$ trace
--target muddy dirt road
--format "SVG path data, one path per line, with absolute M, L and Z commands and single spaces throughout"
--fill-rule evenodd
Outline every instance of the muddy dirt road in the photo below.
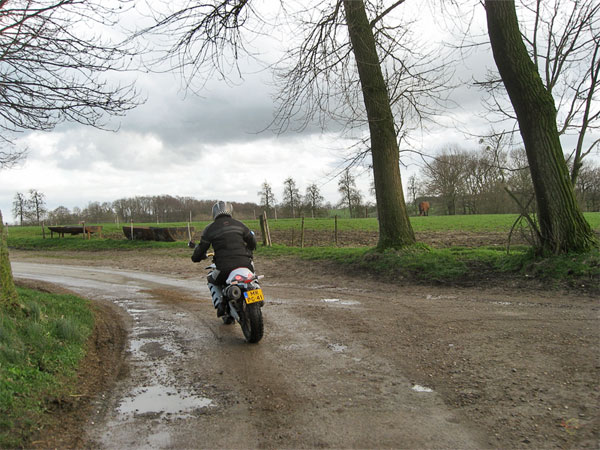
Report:
M 267 275 L 262 284 L 267 300 L 263 309 L 266 337 L 257 345 L 246 344 L 238 325 L 224 325 L 215 316 L 203 278 L 190 275 L 188 260 L 147 263 L 139 271 L 122 269 L 136 264 L 113 257 L 84 263 L 80 260 L 33 262 L 24 254 L 11 255 L 15 277 L 57 283 L 94 301 L 116 304 L 129 336 L 124 372 L 112 389 L 99 395 L 85 429 L 87 446 L 106 448 L 502 448 L 597 447 L 599 434 L 599 363 L 598 300 L 565 294 L 521 292 L 502 289 L 470 289 L 383 285 L 339 273 L 329 273 L 319 265 L 283 260 L 259 262 L 258 272 Z

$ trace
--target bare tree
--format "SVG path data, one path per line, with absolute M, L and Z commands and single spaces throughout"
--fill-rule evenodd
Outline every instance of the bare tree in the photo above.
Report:
M 594 165 L 587 165 L 582 168 L 580 175 L 577 180 L 576 191 L 577 197 L 581 207 L 588 211 L 600 211 L 600 166 Z
M 408 180 L 407 187 L 407 191 L 409 198 L 410 202 L 413 206 L 415 208 L 415 212 L 418 212 L 417 202 L 416 201 L 419 189 L 416 175 L 411 175 Z
M 27 130 L 50 130 L 63 121 L 70 121 L 97 127 L 106 126 L 105 116 L 110 115 L 121 116 L 139 103 L 132 86 L 111 86 L 107 80 L 106 73 L 125 70 L 136 51 L 108 41 L 100 36 L 101 28 L 114 25 L 113 21 L 125 2 L 117 1 L 109 5 L 105 2 L 70 0 L 0 0 L 0 129 L 1 133 L 0 142 L 5 148 L 0 154 L 0 168 L 9 167 L 25 156 L 25 151 L 12 149 L 10 135 Z M 90 32 L 95 27 L 99 27 L 97 33 Z
M 486 145 L 479 151 L 466 153 L 466 162 L 464 168 L 464 194 L 463 203 L 464 213 L 478 214 L 483 213 L 500 213 L 505 212 L 505 206 L 507 195 L 503 188 L 505 184 L 505 175 L 507 154 L 497 146 Z
M 37 190 L 35 189 L 29 189 L 29 197 L 28 201 L 29 209 L 31 215 L 32 221 L 35 220 L 35 223 L 39 225 L 42 219 L 47 211 L 45 201 L 45 195 Z
M 103 222 L 110 222 L 114 217 L 114 212 L 111 203 L 105 202 L 102 203 L 98 202 L 91 202 L 81 211 L 82 218 L 88 223 L 94 222 L 98 223 Z
M 423 176 L 428 194 L 440 197 L 446 209 L 447 214 L 452 215 L 456 214 L 457 205 L 459 197 L 464 194 L 464 186 L 466 175 L 465 169 L 467 166 L 468 156 L 465 151 L 455 147 L 443 149 L 441 153 L 423 167 Z
M 571 181 L 574 185 L 585 157 L 594 151 L 598 151 L 600 140 L 590 136 L 589 132 L 600 129 L 600 110 L 597 106 L 600 76 L 600 4 L 595 0 L 538 0 L 534 2 L 519 0 L 519 29 L 528 54 L 541 79 L 542 84 L 555 101 L 557 130 L 560 136 L 573 135 L 575 142 L 574 146 L 568 149 L 568 158 L 571 162 Z M 491 95 L 487 104 L 490 110 L 516 122 L 517 118 L 507 101 L 506 92 L 497 73 L 490 73 L 486 82 L 481 83 Z
M 48 213 L 48 218 L 49 222 L 55 225 L 62 225 L 72 223 L 74 220 L 72 215 L 70 211 L 67 207 L 63 206 L 59 206 L 53 210 Z
M 299 208 L 301 201 L 299 191 L 293 178 L 289 177 L 284 181 L 284 188 L 283 195 L 282 206 L 289 208 L 292 218 L 295 218 Z
M 358 209 L 362 200 L 362 196 L 356 187 L 355 177 L 350 173 L 350 168 L 346 168 L 342 174 L 338 182 L 338 192 L 343 195 L 339 204 L 348 207 L 350 218 L 358 215 Z
M 258 193 L 260 200 L 260 205 L 264 207 L 268 215 L 270 209 L 274 208 L 276 203 L 276 199 L 274 195 L 270 184 L 266 181 L 262 184 L 261 189 Z
M 316 121 L 323 125 L 332 118 L 351 128 L 368 126 L 370 136 L 362 141 L 367 144 L 351 159 L 356 163 L 369 155 L 374 176 L 379 217 L 379 248 L 398 247 L 414 243 L 415 239 L 405 206 L 399 167 L 399 144 L 412 127 L 419 126 L 440 101 L 445 80 L 441 75 L 444 64 L 437 52 L 416 54 L 416 49 L 426 48 L 410 39 L 410 24 L 400 21 L 401 14 L 393 14 L 405 1 L 397 0 L 388 5 L 379 0 L 331 0 L 303 8 L 300 2 L 296 11 L 286 2 L 282 2 L 279 17 L 284 17 L 299 25 L 290 36 L 291 47 L 284 62 L 285 69 L 278 72 L 284 81 L 274 124 L 281 133 L 294 121 L 301 128 Z M 203 71 L 212 69 L 225 78 L 232 69 L 239 69 L 237 62 L 244 50 L 248 35 L 269 34 L 272 23 L 263 19 L 251 0 L 214 0 L 200 4 L 189 3 L 159 18 L 155 26 L 142 31 L 175 36 L 175 42 L 169 53 L 175 64 L 191 81 Z M 245 54 L 255 58 L 259 52 L 250 50 Z M 202 74 L 200 82 L 208 78 Z
M 305 196 L 305 203 L 310 210 L 312 218 L 314 218 L 318 210 L 322 205 L 325 198 L 321 195 L 319 187 L 314 183 L 307 186 Z
M 13 213 L 13 217 L 18 218 L 20 226 L 23 226 L 24 222 L 27 218 L 28 214 L 28 205 L 26 197 L 21 193 L 16 192 L 13 202 L 13 207 L 12 211 Z
M 20 162 L 25 159 L 27 154 L 27 150 L 23 149 L 8 149 L 4 150 L 0 150 L 0 170 L 13 168 L 15 166 Z M 0 137 L 0 141 L 5 140 L 6 142 L 5 138 Z
M 545 87 L 534 63 L 531 59 L 523 42 L 519 27 L 514 1 L 510 0 L 500 1 L 486 0 L 485 5 L 489 36 L 495 61 L 519 123 L 519 127 L 527 155 L 537 202 L 539 227 L 540 249 L 543 253 L 567 253 L 573 251 L 585 251 L 598 246 L 598 242 L 589 224 L 585 219 L 577 203 L 562 151 L 556 119 L 557 115 L 554 99 L 550 90 Z

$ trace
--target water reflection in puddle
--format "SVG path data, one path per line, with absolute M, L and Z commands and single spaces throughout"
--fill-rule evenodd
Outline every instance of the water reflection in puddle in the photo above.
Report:
M 327 347 L 332 351 L 336 353 L 343 353 L 347 348 L 347 346 L 340 344 L 335 343 L 333 344 L 328 344 L 328 346 Z
M 427 393 L 431 393 L 434 391 L 430 388 L 419 385 L 414 385 L 412 388 L 413 391 L 418 392 Z
M 346 306 L 351 305 L 359 305 L 360 303 L 359 301 L 351 300 L 342 300 L 334 298 L 329 298 L 325 299 L 321 299 L 322 302 L 331 304 L 335 304 L 346 305 Z

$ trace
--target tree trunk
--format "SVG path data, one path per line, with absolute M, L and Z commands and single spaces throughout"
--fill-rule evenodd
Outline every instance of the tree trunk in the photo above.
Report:
M 519 30 L 514 0 L 485 0 L 489 36 L 495 61 L 517 117 L 529 164 L 538 207 L 538 219 L 540 228 L 542 252 L 562 253 L 587 251 L 598 244 L 594 234 L 578 206 L 563 154 L 556 123 L 556 111 L 553 97 L 544 86 L 535 66 L 529 57 Z
M 369 125 L 374 179 L 379 221 L 379 249 L 398 248 L 415 243 L 414 233 L 410 223 L 404 199 L 399 166 L 399 151 L 388 93 L 376 49 L 375 42 L 366 12 L 363 0 L 344 0 L 343 3 L 351 42 L 358 69 Z
M 15 288 L 8 251 L 3 219 L 1 211 L 0 212 L 0 292 L 0 303 L 4 305 L 10 304 L 10 305 L 18 303 L 18 296 Z

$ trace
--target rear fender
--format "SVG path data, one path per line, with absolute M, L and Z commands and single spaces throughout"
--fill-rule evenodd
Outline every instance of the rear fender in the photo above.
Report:
M 243 267 L 235 269 L 229 274 L 229 275 L 226 281 L 227 284 L 230 284 L 236 275 L 240 275 L 245 278 L 252 276 L 254 276 L 254 274 L 250 269 Z

